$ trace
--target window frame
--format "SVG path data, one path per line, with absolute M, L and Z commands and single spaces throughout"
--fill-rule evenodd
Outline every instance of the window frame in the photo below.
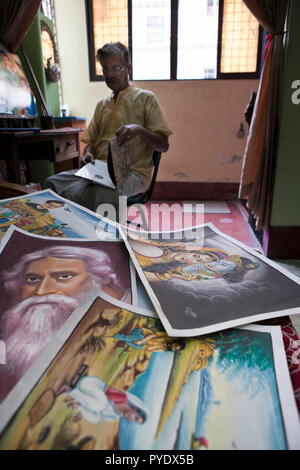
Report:
M 262 59 L 263 39 L 263 28 L 259 24 L 259 32 L 256 71 L 254 72 L 220 73 L 221 56 L 223 15 L 224 7 L 224 0 L 219 0 L 218 33 L 217 56 L 217 63 L 216 78 L 201 78 L 177 79 L 177 57 L 178 35 L 178 12 L 179 0 L 171 0 L 171 27 L 170 50 L 170 78 L 161 80 L 151 79 L 140 79 L 136 81 L 181 81 L 190 80 L 194 81 L 211 80 L 238 79 L 258 79 L 260 75 Z M 94 34 L 93 0 L 85 0 L 86 10 L 86 19 L 88 43 L 89 73 L 90 81 L 104 81 L 103 75 L 96 75 L 96 58 L 94 52 L 95 49 Z M 131 56 L 132 58 L 132 0 L 128 0 L 128 44 Z M 132 71 L 130 78 L 132 81 Z
M 260 78 L 261 66 L 262 54 L 263 32 L 263 28 L 259 24 L 258 47 L 257 55 L 256 72 L 240 72 L 232 73 L 234 72 L 226 73 L 220 71 L 221 60 L 222 30 L 223 22 L 224 0 L 219 0 L 219 12 L 218 35 L 217 58 L 217 74 L 216 79 L 256 79 Z
M 89 73 L 91 82 L 96 81 L 104 81 L 104 76 L 96 74 L 96 58 L 94 54 L 95 49 L 94 30 L 94 24 L 93 5 L 92 0 L 85 0 L 86 12 L 86 23 L 87 29 L 88 47 L 88 51 Z

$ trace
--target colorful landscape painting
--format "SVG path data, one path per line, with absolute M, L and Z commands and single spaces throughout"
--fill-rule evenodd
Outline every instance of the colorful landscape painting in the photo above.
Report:
M 159 319 L 142 315 L 134 308 L 104 296 L 100 292 L 93 295 L 88 306 L 76 309 L 76 326 L 69 334 L 67 341 L 63 337 L 53 356 L 46 350 L 40 362 L 47 357 L 50 363 L 37 383 L 30 385 L 30 369 L 26 378 L 31 391 L 20 406 L 12 410 L 14 401 L 10 401 L 10 410 L 1 410 L 6 418 L 0 438 L 0 449 L 58 449 L 62 450 L 87 449 L 169 449 L 201 450 L 206 449 L 287 449 L 299 444 L 299 425 L 297 419 L 290 420 L 289 416 L 298 417 L 293 402 L 293 392 L 290 384 L 282 341 L 279 327 L 255 327 L 229 330 L 196 338 L 171 338 L 164 331 Z M 290 416 L 286 414 L 286 401 L 289 405 Z
M 118 229 L 109 224 L 109 221 L 81 206 L 59 196 L 51 190 L 43 190 L 23 196 L 0 201 L 0 233 L 2 238 L 11 225 L 18 227 L 33 234 L 50 237 L 77 238 L 105 240 L 119 240 Z
M 21 116 L 27 116 L 36 114 L 35 100 L 32 95 L 29 83 L 26 77 L 20 60 L 17 54 L 10 53 L 0 49 L 0 113 L 7 114 L 13 114 Z

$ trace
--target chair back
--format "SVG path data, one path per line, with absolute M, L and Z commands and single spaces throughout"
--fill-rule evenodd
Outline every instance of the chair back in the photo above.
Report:
M 161 152 L 154 150 L 153 153 L 152 157 L 153 165 L 154 167 L 150 186 L 149 187 L 144 193 L 139 193 L 135 195 L 128 198 L 127 201 L 127 205 L 129 206 L 135 204 L 146 204 L 152 197 L 155 185 L 161 158 Z
M 128 198 L 127 201 L 128 206 L 135 204 L 144 204 L 150 200 L 152 196 L 154 189 L 158 172 L 161 156 L 161 152 L 154 150 L 152 155 L 153 167 L 153 172 L 150 187 L 143 193 L 139 193 L 135 195 Z M 112 160 L 110 145 L 109 147 L 107 164 L 108 166 L 108 171 L 111 179 L 114 184 L 116 184 Z

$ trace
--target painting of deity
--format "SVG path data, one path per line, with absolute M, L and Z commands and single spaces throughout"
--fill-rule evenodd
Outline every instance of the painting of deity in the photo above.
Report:
M 170 233 L 151 233 L 129 230 L 125 233 L 121 232 L 135 267 L 156 311 L 169 335 L 174 336 L 195 336 L 270 318 L 300 313 L 300 282 L 299 278 L 252 249 L 217 230 L 213 225 L 208 224 L 197 230 L 196 228 Z

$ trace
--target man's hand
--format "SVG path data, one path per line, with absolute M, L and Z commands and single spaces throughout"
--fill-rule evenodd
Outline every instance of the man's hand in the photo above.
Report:
M 122 145 L 126 142 L 128 142 L 138 135 L 139 135 L 141 128 L 141 126 L 136 124 L 130 124 L 122 126 L 116 131 L 117 143 L 117 144 L 121 146 Z
M 92 151 L 86 148 L 80 162 L 81 166 L 81 167 L 88 163 L 95 163 L 95 159 L 94 155 Z
M 151 131 L 137 124 L 129 124 L 120 127 L 116 132 L 117 142 L 120 146 L 127 142 L 131 141 L 134 137 L 138 136 L 148 144 L 153 150 L 157 150 L 161 152 L 165 152 L 169 149 L 168 136 Z

